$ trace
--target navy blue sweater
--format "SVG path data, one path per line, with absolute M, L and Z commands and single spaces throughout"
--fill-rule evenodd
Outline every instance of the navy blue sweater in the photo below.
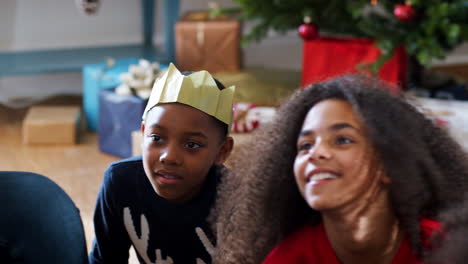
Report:
M 211 263 L 211 258 L 200 238 L 204 234 L 209 238 L 210 242 L 214 244 L 212 233 L 206 220 L 215 200 L 216 188 L 219 182 L 223 168 L 219 167 L 212 167 L 200 194 L 190 201 L 183 204 L 173 204 L 157 195 L 145 174 L 141 157 L 137 157 L 112 163 L 106 171 L 98 197 L 94 216 L 95 238 L 89 259 L 91 264 L 107 263 L 112 264 L 128 263 L 129 249 L 132 244 L 135 248 L 140 262 L 145 264 L 156 263 L 156 256 L 160 255 L 159 260 L 166 260 L 170 257 L 175 264 L 195 264 L 198 257 L 206 263 Z M 200 228 L 197 235 L 196 228 Z

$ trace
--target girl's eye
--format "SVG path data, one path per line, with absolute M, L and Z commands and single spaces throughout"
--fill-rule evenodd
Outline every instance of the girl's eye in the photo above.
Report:
M 161 138 L 162 137 L 156 134 L 152 134 L 151 136 L 150 134 L 150 139 L 151 137 L 152 141 L 158 142 L 162 140 Z
M 313 145 L 312 144 L 308 142 L 304 142 L 304 143 L 299 144 L 298 149 L 298 151 L 305 151 L 311 149 Z
M 200 144 L 193 142 L 188 142 L 185 144 L 185 148 L 186 147 L 190 149 L 196 149 L 201 147 L 201 144 Z
M 339 137 L 336 139 L 336 143 L 339 145 L 349 144 L 353 142 L 351 139 L 344 137 Z

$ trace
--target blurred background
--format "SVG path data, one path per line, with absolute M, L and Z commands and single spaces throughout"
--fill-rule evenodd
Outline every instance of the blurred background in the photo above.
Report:
M 215 1 L 203 0 L 0 0 L 0 170 L 27 171 L 43 174 L 56 182 L 69 194 L 80 210 L 89 249 L 93 236 L 92 216 L 95 201 L 105 168 L 113 161 L 140 154 L 140 118 L 153 82 L 172 61 L 182 70 L 208 70 L 226 85 L 237 85 L 232 131 L 235 142 L 235 151 L 246 146 L 255 129 L 271 121 L 277 108 L 288 95 L 310 83 L 346 73 L 366 70 L 394 84 L 392 92 L 411 96 L 416 104 L 440 125 L 446 127 L 461 144 L 468 149 L 468 9 L 465 1 L 399 1 L 352 1 L 220 0 Z

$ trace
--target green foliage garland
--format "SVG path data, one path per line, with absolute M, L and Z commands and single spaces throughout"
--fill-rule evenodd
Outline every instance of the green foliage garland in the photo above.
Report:
M 429 66 L 434 58 L 444 58 L 447 52 L 451 50 L 468 39 L 468 0 L 439 1 L 435 0 L 411 0 L 405 2 L 413 7 L 416 15 L 410 22 L 404 22 L 395 17 L 393 10 L 397 4 L 404 4 L 404 1 L 389 1 L 379 0 L 377 5 L 372 5 L 369 0 L 232 0 L 239 5 L 242 20 L 251 20 L 256 24 L 245 37 L 245 41 L 258 41 L 265 38 L 270 29 L 283 33 L 292 29 L 296 30 L 303 22 L 304 16 L 309 16 L 322 32 L 355 37 L 362 37 L 376 39 L 377 46 L 382 50 L 382 55 L 373 66 L 378 69 L 385 61 L 391 57 L 398 46 L 404 45 L 408 53 L 416 58 L 422 65 Z

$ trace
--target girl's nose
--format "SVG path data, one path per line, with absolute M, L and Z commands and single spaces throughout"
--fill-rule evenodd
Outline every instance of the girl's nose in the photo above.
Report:
M 317 142 L 315 146 L 309 150 L 309 159 L 312 160 L 326 160 L 331 158 L 332 156 L 332 154 L 328 146 L 326 146 L 325 142 Z

